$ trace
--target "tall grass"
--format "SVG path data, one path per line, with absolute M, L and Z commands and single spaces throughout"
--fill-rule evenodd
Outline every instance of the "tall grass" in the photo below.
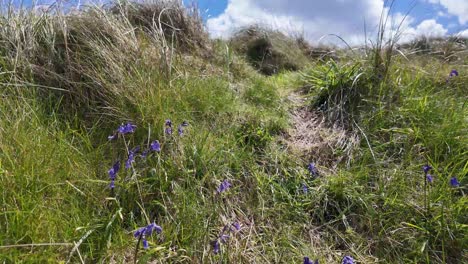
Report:
M 45 13 L 18 10 L 3 14 L 0 24 L 0 215 L 0 260 L 7 263 L 56 262 L 255 263 L 302 263 L 304 255 L 324 263 L 338 263 L 348 254 L 361 263 L 393 262 L 404 263 L 466 263 L 466 203 L 467 147 L 466 68 L 436 59 L 430 68 L 426 64 L 427 57 L 417 55 L 411 64 L 395 56 L 387 66 L 385 81 L 375 82 L 375 61 L 353 55 L 339 61 L 307 61 L 298 68 L 314 65 L 298 74 L 286 71 L 268 77 L 255 72 L 241 52 L 226 42 L 209 40 L 197 15 L 176 2 L 116 3 L 107 7 L 91 7 L 68 13 L 53 10 Z M 296 153 L 284 142 L 293 127 L 288 96 L 297 88 L 306 89 L 306 110 L 328 114 L 329 125 L 336 121 L 345 132 L 363 135 L 348 164 L 316 164 L 320 176 L 312 175 L 306 165 L 320 159 Z M 135 231 L 152 223 L 159 225 L 163 232 L 134 237 Z M 119 126 L 129 122 L 136 125 L 135 131 L 109 140 Z M 117 160 L 121 165 L 112 189 L 108 171 Z M 428 164 L 432 167 L 433 183 L 428 183 L 421 167 Z M 124 165 L 135 146 L 142 148 L 128 168 Z M 157 139 L 162 149 L 142 155 Z M 336 148 L 334 159 L 346 158 L 347 152 Z M 452 68 L 458 68 L 459 76 L 447 78 Z M 219 192 L 222 182 L 230 182 L 230 188 Z M 456 176 L 461 186 L 451 186 L 450 179 Z M 184 122 L 188 123 L 180 136 L 177 126 Z M 172 133 L 167 133 L 167 119 L 172 120 Z M 143 240 L 148 241 L 149 249 L 143 249 Z

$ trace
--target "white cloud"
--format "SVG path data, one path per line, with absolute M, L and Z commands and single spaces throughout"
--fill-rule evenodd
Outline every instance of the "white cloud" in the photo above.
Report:
M 213 37 L 226 37 L 238 29 L 255 23 L 268 26 L 284 31 L 297 33 L 298 32 L 303 32 L 307 38 L 313 42 L 317 41 L 323 36 L 327 34 L 336 34 L 353 43 L 364 41 L 364 20 L 369 30 L 374 29 L 380 16 L 383 5 L 383 0 L 332 0 L 324 1 L 292 0 L 229 0 L 228 5 L 224 13 L 217 17 L 208 19 L 207 26 Z
M 446 9 L 448 13 L 452 15 L 457 16 L 460 24 L 465 25 L 468 21 L 468 1 L 464 0 L 429 0 L 427 1 L 434 4 L 438 4 L 442 6 Z
M 341 37 L 351 44 L 361 44 L 365 41 L 364 28 L 364 22 L 367 28 L 367 38 L 374 39 L 384 2 L 383 0 L 334 0 L 320 1 L 298 0 L 229 0 L 226 10 L 221 15 L 207 20 L 207 27 L 212 36 L 226 38 L 240 28 L 254 24 L 259 24 L 290 33 L 303 33 L 308 40 L 315 44 L 323 36 L 330 34 L 335 34 Z M 423 34 L 434 36 L 446 36 L 447 30 L 433 19 L 422 21 L 418 26 L 413 26 L 415 19 L 410 16 L 405 16 L 400 13 L 396 13 L 391 16 L 387 26 L 387 36 L 403 22 L 400 29 L 402 32 L 401 41 L 408 41 Z M 342 44 L 337 38 L 328 37 L 322 42 L 331 42 Z
M 468 29 L 461 31 L 454 35 L 461 37 L 468 38 Z

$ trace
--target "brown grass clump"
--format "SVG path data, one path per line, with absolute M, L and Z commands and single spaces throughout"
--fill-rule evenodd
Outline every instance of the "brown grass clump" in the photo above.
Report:
M 251 26 L 237 32 L 231 39 L 230 42 L 231 46 L 238 52 L 245 55 L 248 61 L 263 74 L 270 75 L 277 73 L 283 70 L 291 70 L 293 71 L 302 69 L 308 62 L 307 58 L 295 40 L 278 31 L 270 30 L 256 26 Z
M 182 1 L 176 0 L 155 0 L 151 1 L 144 1 L 143 3 L 135 2 L 130 2 L 123 5 L 115 5 L 110 8 L 114 14 L 121 15 L 128 20 L 130 24 L 150 34 L 162 34 L 169 43 L 179 50 L 185 52 L 190 52 L 207 49 L 209 41 L 208 33 L 205 31 L 202 19 L 196 6 L 189 7 L 189 8 L 183 6 Z

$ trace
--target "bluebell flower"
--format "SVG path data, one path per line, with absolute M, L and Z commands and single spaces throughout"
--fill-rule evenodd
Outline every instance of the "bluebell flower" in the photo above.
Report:
M 111 180 L 115 180 L 117 174 L 120 168 L 120 161 L 116 161 L 114 164 L 108 171 L 109 176 Z
M 172 123 L 170 119 L 166 119 L 165 124 L 166 126 L 171 127 L 172 127 Z
M 307 168 L 308 168 L 308 170 L 311 174 L 313 176 L 317 176 L 319 175 L 318 170 L 315 165 L 315 163 L 310 163 Z
M 111 189 L 114 189 L 115 187 L 115 179 L 111 179 L 111 181 L 109 185 L 110 190 Z
M 151 151 L 160 152 L 161 150 L 161 146 L 158 140 L 153 141 L 150 145 L 150 149 Z
M 149 152 L 149 150 L 144 150 L 141 155 L 141 157 L 146 158 Z
M 213 252 L 214 254 L 218 254 L 220 251 L 220 245 L 218 239 L 214 240 L 216 241 L 212 241 L 213 248 Z
M 426 172 L 426 175 L 429 171 L 430 170 L 433 168 L 431 166 L 426 164 L 426 165 L 423 166 L 423 170 L 425 174 Z
M 136 127 L 137 126 L 131 123 L 126 123 L 128 124 L 124 124 L 120 126 L 119 125 L 118 132 L 122 134 L 126 134 L 133 133 L 135 131 Z
M 228 180 L 224 180 L 220 185 L 217 190 L 218 193 L 221 193 L 229 189 L 231 186 L 230 182 Z
M 232 223 L 232 227 L 233 225 L 238 232 L 241 228 L 240 224 L 238 223 L 240 222 L 235 221 L 237 222 Z
M 450 180 L 450 183 L 452 187 L 459 187 L 460 185 L 460 183 L 456 177 L 452 177 Z
M 449 75 L 449 77 L 459 76 L 459 74 L 457 70 L 453 69 L 452 69 Z
M 427 174 L 426 177 L 428 182 L 431 183 L 433 182 L 433 176 L 431 174 Z
M 229 238 L 229 235 L 225 234 L 223 234 L 219 237 L 222 243 L 226 243 Z
M 145 227 L 140 228 L 135 231 L 134 236 L 135 237 L 137 238 L 140 237 L 142 238 L 143 246 L 146 249 L 148 249 L 148 242 L 146 238 L 148 236 L 152 235 L 152 234 L 155 230 L 159 235 L 162 231 L 162 228 L 158 225 L 153 222 Z
M 179 136 L 182 136 L 184 132 L 182 125 L 179 125 L 178 128 L 178 132 Z
M 304 194 L 307 194 L 308 192 L 308 188 L 306 184 L 304 182 L 302 185 L 302 190 Z
M 129 169 L 134 161 L 135 157 L 135 155 L 140 149 L 140 147 L 138 146 L 133 149 L 129 151 L 128 158 L 125 163 L 126 170 L 127 169 Z
M 345 256 L 342 261 L 342 264 L 353 264 L 355 263 L 353 258 L 350 256 Z
M 311 261 L 309 257 L 305 256 L 307 257 L 304 257 L 304 262 L 302 263 L 307 264 L 319 264 L 318 260 L 316 260 L 313 262 Z
M 182 127 L 186 127 L 190 124 L 186 121 L 183 121 L 181 124 Z
M 143 245 L 144 249 L 148 249 L 149 248 L 149 244 L 147 240 L 145 239 L 143 239 Z
M 108 140 L 110 141 L 114 140 L 118 138 L 118 133 L 114 133 L 113 135 L 108 136 Z

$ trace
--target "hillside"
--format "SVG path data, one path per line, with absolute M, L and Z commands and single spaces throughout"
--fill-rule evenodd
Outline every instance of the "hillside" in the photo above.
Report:
M 377 38 L 373 46 L 354 48 L 314 46 L 303 39 L 254 25 L 241 30 L 229 40 L 210 39 L 197 10 L 182 6 L 178 1 L 155 1 L 151 3 L 111 4 L 66 12 L 53 8 L 45 12 L 21 9 L 4 11 L 0 22 L 0 263 L 311 263 L 316 260 L 320 263 L 468 263 L 468 209 L 467 188 L 468 174 L 468 56 L 466 39 L 420 39 L 400 45 Z

